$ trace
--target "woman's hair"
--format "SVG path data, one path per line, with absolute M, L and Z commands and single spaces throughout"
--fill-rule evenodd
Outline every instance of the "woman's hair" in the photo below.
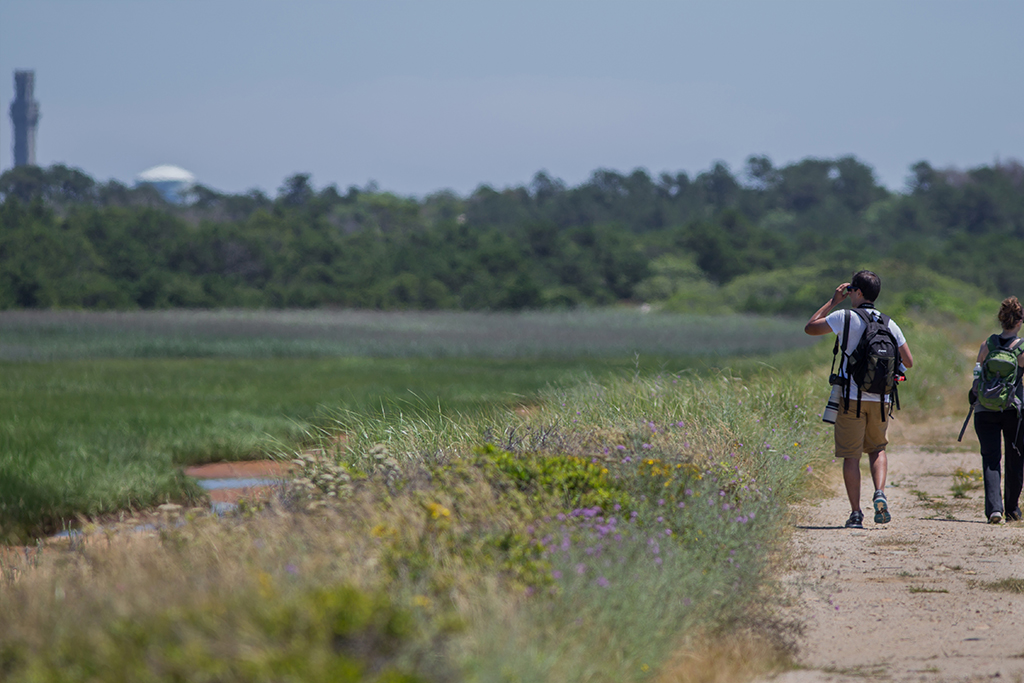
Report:
M 998 314 L 998 318 L 1004 330 L 1008 330 L 1014 327 L 1024 319 L 1024 311 L 1016 296 L 1010 296 L 1003 300 Z

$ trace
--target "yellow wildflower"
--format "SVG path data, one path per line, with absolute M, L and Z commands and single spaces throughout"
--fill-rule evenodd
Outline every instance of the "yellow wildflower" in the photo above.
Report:
M 433 519 L 445 518 L 450 517 L 450 511 L 440 503 L 432 502 L 427 505 L 427 508 Z

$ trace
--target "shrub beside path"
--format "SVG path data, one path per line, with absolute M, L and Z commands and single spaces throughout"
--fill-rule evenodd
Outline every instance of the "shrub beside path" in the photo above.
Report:
M 842 528 L 850 510 L 838 476 L 833 498 L 795 507 L 796 526 L 791 538 L 794 559 L 783 580 L 793 597 L 790 615 L 805 624 L 797 659 L 801 669 L 775 676 L 775 683 L 803 683 L 861 681 L 868 679 L 900 681 L 1024 681 L 1024 521 L 998 526 L 985 523 L 983 490 L 975 487 L 962 498 L 953 497 L 954 471 L 980 471 L 981 459 L 977 452 L 932 452 L 904 442 L 897 427 L 892 439 L 888 488 L 892 523 L 876 526 L 865 499 L 865 527 L 862 531 Z M 864 496 L 870 497 L 870 481 L 865 471 Z M 838 472 L 841 463 L 829 465 Z

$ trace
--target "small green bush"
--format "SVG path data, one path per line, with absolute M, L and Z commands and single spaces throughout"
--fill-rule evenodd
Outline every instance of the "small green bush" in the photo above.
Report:
M 582 507 L 610 507 L 616 503 L 628 505 L 628 497 L 609 475 L 609 470 L 602 465 L 579 456 L 551 455 L 532 453 L 517 454 L 499 449 L 489 444 L 477 450 L 477 464 L 493 477 L 497 474 L 507 479 L 519 490 L 535 498 L 554 496 L 564 510 Z
M 393 604 L 385 594 L 370 594 L 348 585 L 322 586 L 293 590 L 277 588 L 268 574 L 258 574 L 255 595 L 245 592 L 211 597 L 206 601 L 189 607 L 171 608 L 161 613 L 126 616 L 114 620 L 98 631 L 61 631 L 45 652 L 30 653 L 16 643 L 6 642 L 0 650 L 0 669 L 9 683 L 32 682 L 122 681 L 136 683 L 197 682 L 250 683 L 254 681 L 292 681 L 306 683 L 338 683 L 366 681 L 412 683 L 423 680 L 408 666 L 396 664 L 394 657 L 404 643 L 417 636 L 415 623 L 409 613 Z

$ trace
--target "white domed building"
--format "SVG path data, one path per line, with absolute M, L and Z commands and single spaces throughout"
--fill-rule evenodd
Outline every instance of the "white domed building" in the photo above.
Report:
M 195 176 L 188 171 L 174 165 L 161 165 L 149 169 L 139 174 L 136 179 L 136 186 L 147 184 L 155 187 L 167 202 L 178 204 L 184 203 L 187 199 L 188 194 L 195 185 Z

